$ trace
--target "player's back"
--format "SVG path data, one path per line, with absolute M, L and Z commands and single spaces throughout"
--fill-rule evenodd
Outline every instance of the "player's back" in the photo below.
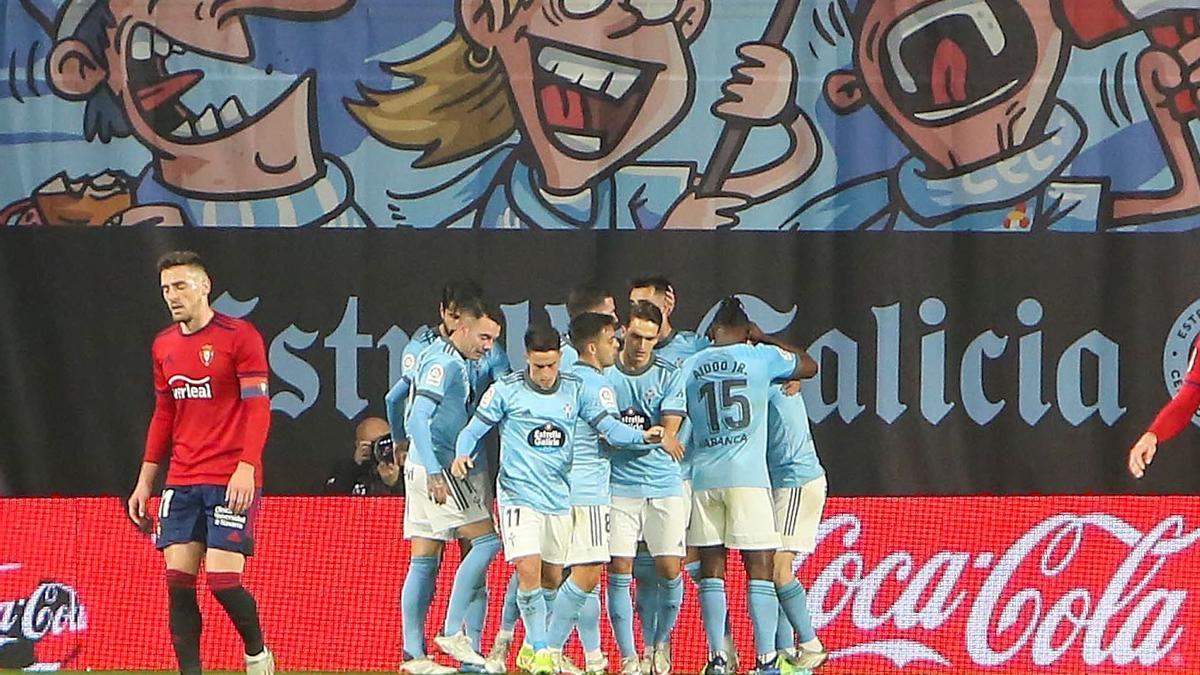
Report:
M 688 414 L 692 424 L 692 479 L 696 490 L 730 487 L 770 487 L 766 462 L 767 406 L 772 380 L 789 376 L 795 368 L 796 356 L 773 346 L 737 343 L 708 348 L 689 358 L 684 365 Z
M 686 415 L 686 400 L 683 388 L 682 371 L 669 361 L 656 356 L 640 371 L 628 370 L 618 362 L 604 371 L 615 392 L 621 421 L 630 426 L 643 431 L 661 422 L 664 414 Z M 682 490 L 682 473 L 679 465 L 656 445 L 649 445 L 642 451 L 618 450 L 611 454 L 612 494 L 616 496 L 635 498 L 656 498 L 680 495 Z
M 453 462 L 456 439 L 459 433 L 469 420 L 470 410 L 470 386 L 466 360 L 449 340 L 439 339 L 420 353 L 409 395 L 414 401 L 417 396 L 424 396 L 438 404 L 429 423 L 435 457 L 443 469 Z M 413 407 L 411 400 L 406 413 L 406 427 L 408 427 Z
M 772 488 L 799 487 L 825 474 L 820 463 L 812 436 L 806 405 L 801 394 L 788 395 L 783 392 L 783 385 L 772 384 L 768 404 L 767 462 Z
M 677 367 L 681 367 L 686 359 L 710 346 L 710 342 L 707 338 L 692 331 L 675 329 L 664 341 L 660 341 L 655 347 L 653 355 Z

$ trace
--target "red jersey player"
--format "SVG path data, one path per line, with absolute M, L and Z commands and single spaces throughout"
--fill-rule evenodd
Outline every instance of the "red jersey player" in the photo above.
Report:
M 1200 406 L 1200 359 L 1196 358 L 1195 347 L 1188 370 L 1179 389 L 1170 402 L 1164 406 L 1148 429 L 1129 451 L 1128 468 L 1133 476 L 1141 479 L 1156 454 L 1158 444 L 1172 439 L 1185 428 L 1192 417 Z
M 261 336 L 250 323 L 218 314 L 208 305 L 211 283 L 201 259 L 194 252 L 183 251 L 164 254 L 158 263 L 162 294 L 174 323 L 155 337 L 152 352 L 156 405 L 147 436 L 144 459 L 136 487 L 128 501 L 129 516 L 146 531 L 151 525 L 145 510 L 160 463 L 170 455 L 170 467 L 159 507 L 157 545 L 164 552 L 169 600 L 169 626 L 176 655 L 183 674 L 201 673 L 200 645 L 201 617 L 196 596 L 196 579 L 203 558 L 210 590 L 223 607 L 244 640 L 247 670 L 251 675 L 271 675 L 274 671 L 274 656 L 265 648 L 255 601 L 240 582 L 246 556 L 253 553 L 253 525 L 262 478 L 261 458 L 270 423 L 266 357 Z

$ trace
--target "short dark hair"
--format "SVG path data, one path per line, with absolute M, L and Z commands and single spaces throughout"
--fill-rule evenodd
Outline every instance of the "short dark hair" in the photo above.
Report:
M 568 316 L 572 319 L 580 315 L 593 310 L 604 304 L 605 300 L 614 297 L 611 293 L 594 283 L 588 283 L 579 285 L 571 289 L 567 297 L 566 306 Z
M 640 300 L 631 304 L 629 315 L 630 323 L 635 319 L 647 320 L 651 322 L 657 327 L 662 327 L 663 319 L 662 311 L 655 305 L 649 301 Z
M 441 296 L 441 307 L 445 309 L 462 306 L 472 300 L 479 300 L 483 298 L 483 290 L 479 282 L 472 279 L 456 279 L 448 282 L 443 286 Z
M 742 304 L 741 300 L 734 296 L 730 296 L 722 300 L 714 317 L 711 325 L 715 327 L 719 326 L 727 328 L 740 328 L 749 326 L 751 322 Z
M 480 298 L 469 298 L 455 305 L 456 311 L 459 315 L 465 315 L 474 318 L 488 318 L 503 326 L 504 319 L 503 314 L 496 306 Z
M 651 275 L 634 278 L 630 281 L 630 289 L 641 288 L 652 288 L 658 293 L 666 293 L 673 290 L 673 286 L 669 279 L 661 275 Z
M 605 327 L 615 327 L 615 321 L 611 315 L 592 312 L 585 312 L 573 318 L 570 323 L 569 332 L 570 341 L 577 351 L 583 351 L 583 346 L 598 339 Z
M 557 351 L 561 349 L 561 337 L 549 324 L 537 323 L 529 327 L 524 336 L 524 345 L 527 352 L 540 352 Z
M 157 268 L 160 273 L 169 268 L 180 266 L 189 266 L 196 267 L 207 273 L 206 267 L 201 257 L 195 252 L 187 250 L 178 250 L 165 253 L 159 257 L 157 264 Z

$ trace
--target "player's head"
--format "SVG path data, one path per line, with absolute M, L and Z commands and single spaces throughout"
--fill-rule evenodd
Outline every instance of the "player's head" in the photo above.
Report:
M 502 331 L 502 315 L 498 310 L 478 298 L 463 301 L 456 306 L 457 326 L 451 337 L 459 349 L 468 360 L 476 360 L 491 350 Z
M 574 317 L 571 321 L 569 331 L 570 341 L 580 355 L 580 359 L 601 367 L 614 365 L 619 347 L 616 337 L 616 320 L 609 313 L 585 312 Z
M 470 279 L 456 279 L 445 284 L 442 289 L 441 300 L 439 304 L 439 315 L 446 333 L 452 332 L 458 327 L 458 306 L 473 300 L 480 300 L 483 296 L 483 289 L 477 281 Z
M 675 294 L 673 286 L 666 277 L 658 275 L 635 278 L 631 281 L 629 297 L 631 303 L 639 301 L 647 301 L 658 307 L 663 314 L 664 322 L 669 318 L 675 306 Z
M 641 300 L 631 303 L 628 322 L 625 328 L 623 350 L 626 363 L 637 369 L 645 365 L 653 358 L 653 351 L 659 340 L 659 335 L 663 320 L 662 312 L 657 306 L 647 301 Z
M 211 282 L 202 259 L 197 253 L 190 251 L 172 251 L 161 256 L 158 261 L 161 292 L 174 322 L 187 323 L 200 316 L 209 306 L 208 296 L 211 291 Z
M 568 295 L 566 306 L 569 317 L 573 319 L 585 313 L 596 313 L 610 315 L 615 321 L 617 318 L 614 299 L 612 294 L 598 285 L 589 283 L 580 285 L 572 288 Z
M 537 387 L 544 389 L 553 388 L 557 382 L 561 355 L 561 338 L 549 324 L 532 324 L 525 334 L 524 341 L 529 376 Z
M 370 456 L 372 446 L 377 439 L 390 433 L 390 428 L 386 420 L 378 417 L 368 417 L 360 422 L 355 428 L 355 450 L 354 458 L 357 464 L 365 463 Z
M 724 345 L 745 342 L 749 339 L 752 324 L 740 300 L 735 296 L 729 296 L 722 301 L 716 313 L 708 330 L 708 337 L 715 345 Z

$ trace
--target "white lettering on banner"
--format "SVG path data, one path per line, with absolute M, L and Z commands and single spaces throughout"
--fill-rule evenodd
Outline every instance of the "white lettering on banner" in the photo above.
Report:
M 74 588 L 60 583 L 46 582 L 39 585 L 28 598 L 0 601 L 0 641 L 22 638 L 31 641 L 36 641 L 48 635 L 59 635 L 65 632 L 79 632 L 87 629 L 87 613 Z
M 824 520 L 818 534 L 818 551 L 840 544 L 845 549 L 817 573 L 808 595 L 815 628 L 821 629 L 848 612 L 849 623 L 864 633 L 891 627 L 901 630 L 934 630 L 946 625 L 956 613 L 967 612 L 962 644 L 976 666 L 1000 666 L 1024 651 L 1035 666 L 1051 666 L 1075 648 L 1087 666 L 1139 664 L 1145 666 L 1157 664 L 1179 644 L 1184 628 L 1175 621 L 1187 597 L 1187 590 L 1153 587 L 1155 579 L 1171 557 L 1200 542 L 1200 528 L 1187 532 L 1182 516 L 1167 516 L 1145 533 L 1117 517 L 1099 512 L 1082 515 L 1066 513 L 1046 518 L 1022 535 L 999 557 L 990 552 L 940 551 L 920 564 L 908 551 L 892 551 L 872 567 L 855 548 L 864 532 L 859 516 L 845 513 Z M 1100 562 L 1080 553 L 1086 539 L 1109 536 L 1128 549 L 1097 597 L 1091 588 L 1074 587 L 1054 597 L 1029 579 L 1069 580 L 1071 571 L 1093 571 Z M 885 657 L 901 668 L 918 661 L 950 666 L 952 662 L 933 645 L 891 635 L 886 639 L 867 641 L 832 653 L 834 660 L 869 655 Z M 990 570 L 974 598 L 970 598 L 973 583 L 961 583 L 968 570 Z M 1024 587 L 1013 582 L 1023 564 L 1036 560 L 1036 571 L 1023 573 Z M 880 606 L 878 600 L 895 597 L 889 606 Z M 905 584 L 898 594 L 892 582 Z

